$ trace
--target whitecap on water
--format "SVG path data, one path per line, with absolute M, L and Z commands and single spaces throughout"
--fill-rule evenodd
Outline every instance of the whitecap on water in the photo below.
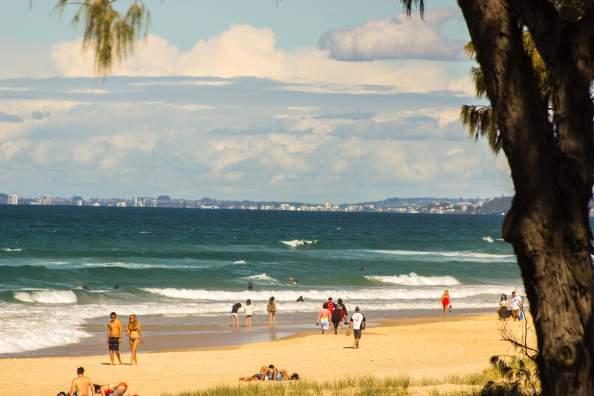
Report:
M 365 278 L 374 282 L 407 286 L 437 286 L 441 285 L 445 286 L 460 285 L 460 282 L 455 278 L 451 276 L 421 276 L 413 272 L 407 274 L 388 276 L 365 276 Z
M 319 242 L 316 240 L 291 240 L 287 241 L 278 241 L 283 244 L 291 247 L 294 248 L 301 246 L 317 244 Z

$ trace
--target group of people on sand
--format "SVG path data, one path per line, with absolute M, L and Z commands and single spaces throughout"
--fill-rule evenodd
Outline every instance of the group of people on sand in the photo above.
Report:
M 79 367 L 77 370 L 77 376 L 73 379 L 68 393 L 64 392 L 60 392 L 57 396 L 95 396 L 99 395 L 104 396 L 124 396 L 128 389 L 128 385 L 122 381 L 110 383 L 102 385 L 97 384 L 89 377 L 85 375 L 85 371 L 83 367 Z
M 294 373 L 289 375 L 287 371 L 283 369 L 279 369 L 271 364 L 267 366 L 261 366 L 259 373 L 254 374 L 250 376 L 243 377 L 239 377 L 240 381 L 275 381 L 296 380 L 300 379 L 299 373 Z
M 330 331 L 330 323 L 332 323 L 335 335 L 338 335 L 339 326 L 344 326 L 347 330 L 347 336 L 349 333 L 350 329 L 353 329 L 354 337 L 354 343 L 353 348 L 358 349 L 360 340 L 362 335 L 362 330 L 365 329 L 366 323 L 366 317 L 360 312 L 360 308 L 357 306 L 349 321 L 347 308 L 342 299 L 339 298 L 335 304 L 333 298 L 329 297 L 327 301 L 323 303 L 316 320 L 316 325 L 320 327 L 323 335 Z
M 107 326 L 107 332 L 106 339 L 108 346 L 109 353 L 111 364 L 114 365 L 116 356 L 119 364 L 122 364 L 120 353 L 120 344 L 124 331 L 122 323 L 117 317 L 116 312 L 110 312 L 110 320 Z M 138 345 L 143 342 L 144 335 L 143 334 L 142 328 L 135 314 L 131 314 L 126 325 L 125 332 L 129 339 L 129 344 L 131 353 L 130 364 L 138 365 L 137 354 Z
M 500 320 L 506 320 L 511 317 L 514 321 L 523 320 L 525 316 L 523 307 L 523 303 L 522 299 L 519 294 L 515 291 L 511 292 L 511 297 L 508 301 L 506 294 L 501 294 L 499 305 L 497 309 L 498 316 Z
M 255 308 L 250 298 L 245 301 L 245 305 L 238 303 L 233 304 L 231 310 L 231 326 L 235 328 L 239 328 L 240 326 L 239 314 L 241 309 L 243 311 L 245 318 L 245 322 L 244 326 L 248 328 L 252 327 L 252 320 L 254 313 Z M 272 326 L 276 326 L 277 321 L 276 316 L 277 309 L 276 302 L 274 297 L 270 297 L 268 302 L 266 308 L 268 315 L 268 324 Z

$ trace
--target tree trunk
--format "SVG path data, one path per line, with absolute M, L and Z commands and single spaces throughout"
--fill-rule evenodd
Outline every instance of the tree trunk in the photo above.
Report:
M 512 244 L 517 256 L 536 329 L 539 353 L 538 366 L 544 395 L 594 395 L 593 271 L 590 255 L 590 233 L 588 209 L 592 185 L 592 113 L 588 94 L 589 82 L 583 74 L 575 73 L 575 58 L 565 57 L 565 65 L 559 64 L 554 95 L 555 109 L 555 129 L 549 120 L 548 105 L 542 97 L 529 60 L 522 46 L 522 30 L 517 15 L 511 12 L 506 0 L 458 0 L 468 26 L 487 85 L 487 90 L 503 140 L 503 148 L 509 163 L 516 193 L 511 209 L 504 220 L 503 237 Z M 536 4 L 530 11 L 537 15 Z

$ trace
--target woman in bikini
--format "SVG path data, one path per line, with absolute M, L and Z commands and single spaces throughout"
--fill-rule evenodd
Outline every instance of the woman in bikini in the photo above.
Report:
M 129 341 L 131 352 L 131 359 L 130 364 L 137 364 L 137 352 L 138 344 L 142 342 L 143 335 L 141 326 L 140 325 L 135 314 L 130 315 L 126 330 L 126 335 L 127 333 L 129 337 Z
M 449 309 L 451 305 L 451 299 L 449 293 L 450 292 L 446 289 L 443 293 L 440 300 L 443 310 L 442 317 L 446 317 L 448 315 Z
M 96 395 L 107 396 L 124 396 L 124 395 L 128 388 L 127 384 L 123 382 L 118 382 L 120 383 L 115 383 L 103 385 L 94 385 L 94 391 Z

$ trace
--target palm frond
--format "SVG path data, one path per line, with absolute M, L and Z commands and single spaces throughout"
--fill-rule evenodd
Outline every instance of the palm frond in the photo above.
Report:
M 422 19 L 424 18 L 424 0 L 401 0 L 402 5 L 404 10 L 409 17 L 412 13 L 412 10 L 413 6 L 419 10 L 419 13 Z
M 464 52 L 466 56 L 470 59 L 475 60 L 476 58 L 476 50 L 472 41 L 470 41 L 464 45 Z
M 84 26 L 83 41 L 83 50 L 90 50 L 94 52 L 96 72 L 104 76 L 110 72 L 114 63 L 123 61 L 133 53 L 135 41 L 142 36 L 146 36 L 150 19 L 150 12 L 140 0 L 134 0 L 126 12 L 122 14 L 112 7 L 116 0 L 58 0 L 55 9 L 62 14 L 68 6 L 79 6 L 72 20 L 72 24 L 77 25 L 81 22 Z
M 502 147 L 502 141 L 496 122 L 493 110 L 490 106 L 470 105 L 463 105 L 460 112 L 460 116 L 462 123 L 467 130 L 471 138 L 478 140 L 479 137 L 486 137 L 491 149 L 495 154 L 499 153 Z

